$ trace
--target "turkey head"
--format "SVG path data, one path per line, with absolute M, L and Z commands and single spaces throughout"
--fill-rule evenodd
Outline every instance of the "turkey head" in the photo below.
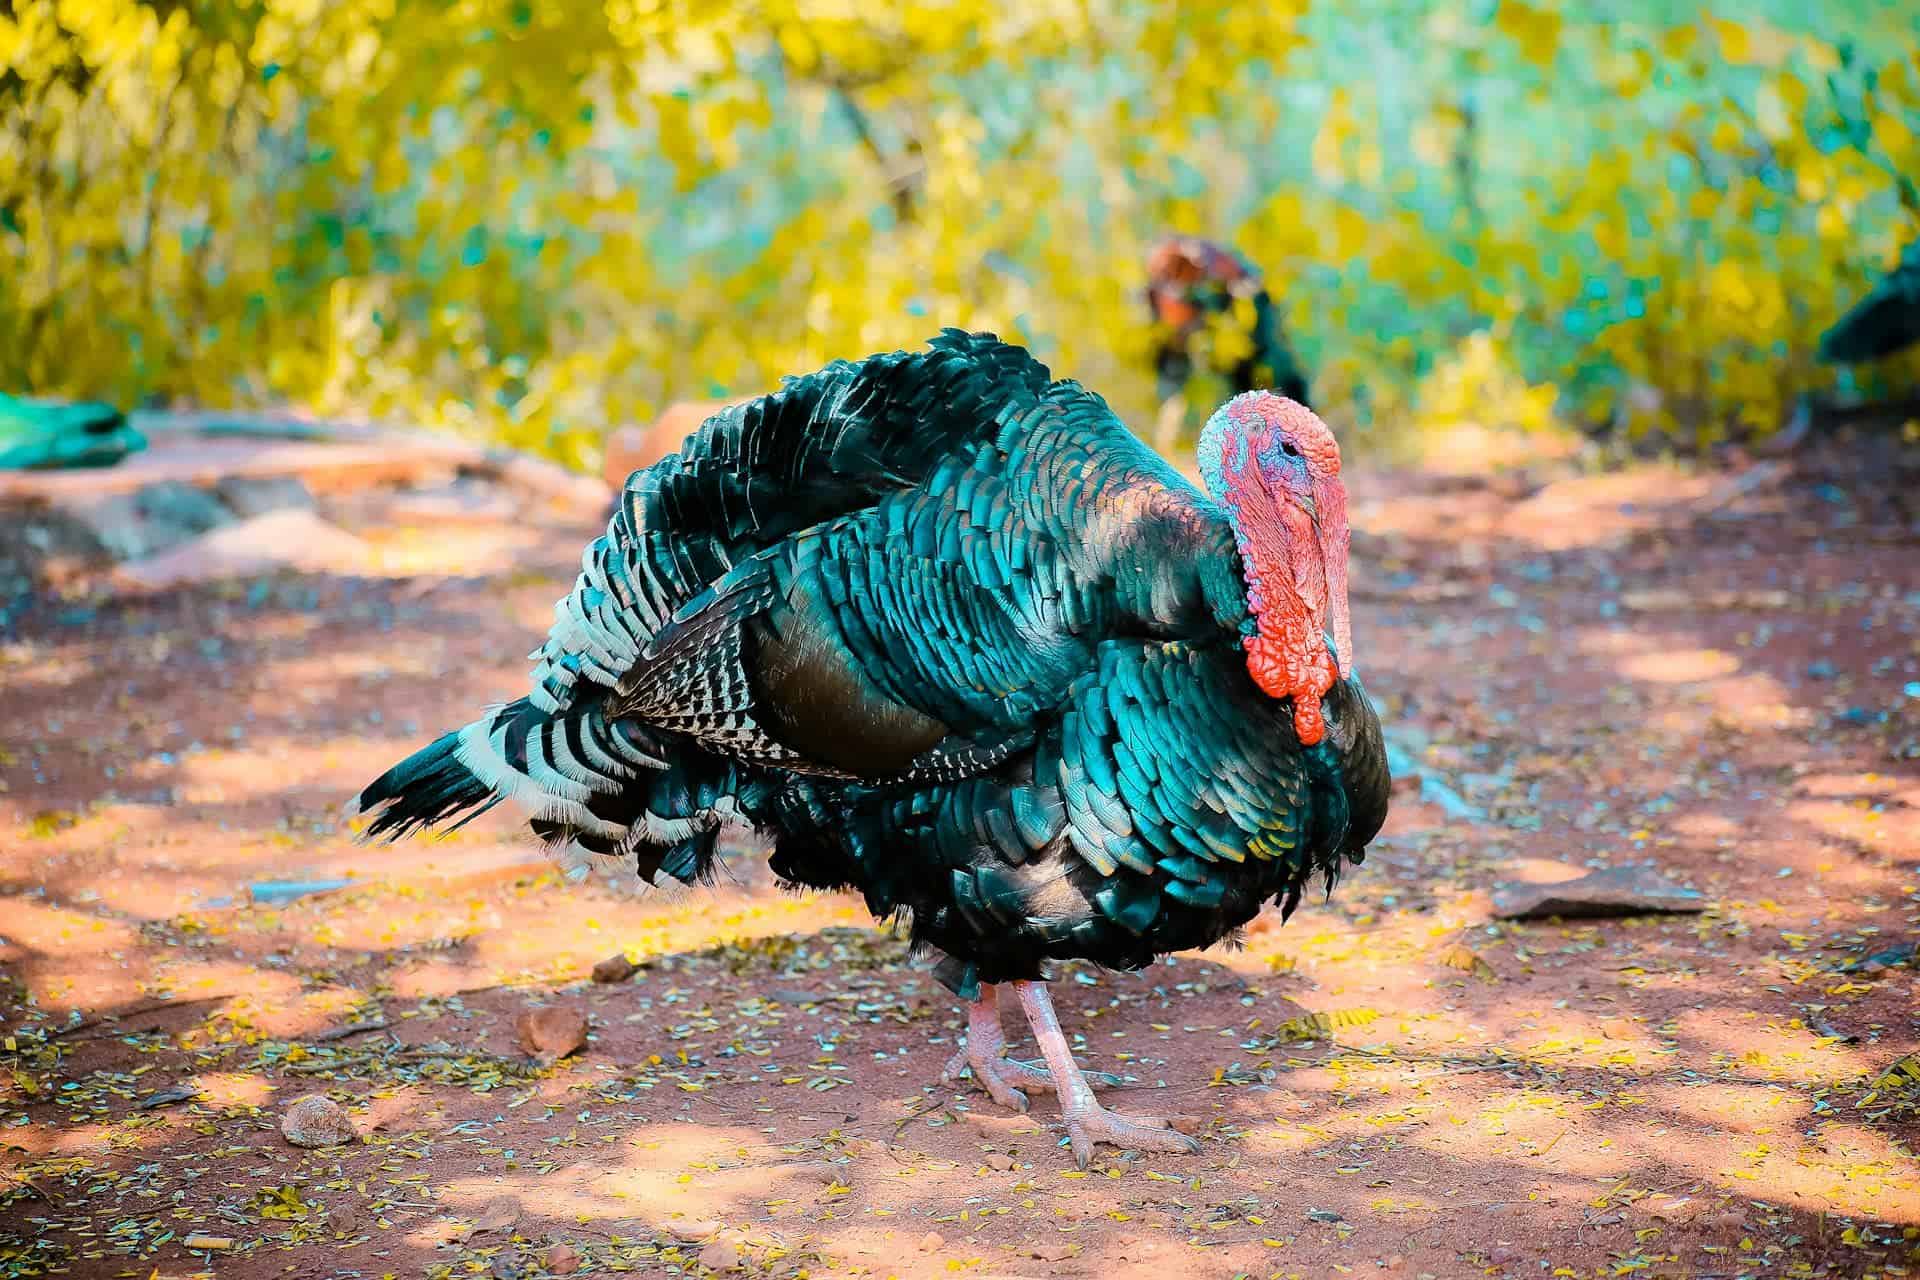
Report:
M 1228 511 L 1236 534 L 1254 632 L 1244 639 L 1250 676 L 1267 695 L 1293 699 L 1296 731 L 1302 746 L 1318 744 L 1326 730 L 1320 702 L 1332 685 L 1354 671 L 1347 579 L 1350 532 L 1338 444 L 1327 426 L 1302 404 L 1267 392 L 1253 391 L 1229 400 L 1207 421 L 1198 445 L 1198 464 L 1212 496 Z

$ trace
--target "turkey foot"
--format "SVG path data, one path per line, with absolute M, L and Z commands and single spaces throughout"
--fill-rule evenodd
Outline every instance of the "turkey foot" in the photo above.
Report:
M 1028 1109 L 1027 1091 L 1053 1091 L 1053 1079 L 1045 1066 L 1006 1057 L 1006 1041 L 998 1007 L 998 986 L 982 983 L 978 999 L 968 1004 L 968 1027 L 963 1045 L 951 1056 L 942 1072 L 942 1079 L 955 1084 L 968 1069 L 997 1104 L 1022 1113 Z M 1092 1074 L 1087 1081 L 1096 1089 L 1118 1086 L 1120 1077 L 1102 1072 Z
M 1173 1130 L 1165 1118 L 1124 1116 L 1104 1109 L 1095 1098 L 1092 1085 L 1075 1062 L 1070 1047 L 1059 1026 L 1045 983 L 1016 981 L 1013 985 L 1047 1062 L 1052 1081 L 1064 1082 L 1059 1091 L 1063 1114 L 1077 1168 L 1086 1169 L 1096 1142 L 1104 1141 L 1125 1149 L 1191 1154 L 1200 1150 L 1197 1140 Z
M 978 998 L 968 1005 L 968 1026 L 964 1043 L 947 1062 L 941 1077 L 948 1082 L 958 1082 L 963 1071 L 970 1069 L 973 1077 L 999 1105 L 1024 1114 L 1028 1109 L 1029 1101 L 1024 1089 L 1049 1089 L 1053 1083 L 1044 1069 L 1005 1057 L 1006 1041 L 999 1013 L 997 986 L 982 983 Z

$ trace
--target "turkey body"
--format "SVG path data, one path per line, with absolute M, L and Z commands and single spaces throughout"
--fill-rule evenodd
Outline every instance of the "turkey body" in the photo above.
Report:
M 1880 279 L 1866 296 L 1849 309 L 1821 338 L 1819 352 L 1821 361 L 1837 364 L 1861 363 L 1889 356 L 1920 340 L 1920 240 L 1906 246 L 1896 267 Z
M 713 417 L 676 454 L 633 476 L 535 659 L 532 693 L 417 752 L 363 792 L 373 835 L 401 835 L 515 797 L 544 839 L 634 861 L 645 877 L 693 883 L 713 873 L 717 830 L 741 818 L 773 837 L 772 869 L 790 884 L 857 890 L 877 917 L 902 916 L 944 983 L 968 1000 L 999 983 L 1040 981 L 1061 958 L 1134 970 L 1169 952 L 1217 943 L 1276 898 L 1290 911 L 1315 873 L 1331 882 L 1380 829 L 1390 788 L 1378 718 L 1356 678 L 1326 691 L 1324 736 L 1303 747 L 1289 700 L 1268 696 L 1249 675 L 1246 646 L 1255 629 L 1236 529 L 1228 514 L 1128 431 L 1097 396 L 993 337 L 948 330 L 925 350 L 836 364 Z

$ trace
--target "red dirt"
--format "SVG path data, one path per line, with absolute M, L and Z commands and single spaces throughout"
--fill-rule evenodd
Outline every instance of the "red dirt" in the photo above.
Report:
M 589 529 L 522 530 L 517 572 L 396 582 L 308 577 L 98 605 L 51 601 L 0 646 L 0 952 L 8 1073 L 0 1076 L 0 1270 L 98 1276 L 524 1276 L 617 1269 L 652 1274 L 1103 1276 L 1908 1275 L 1920 1226 L 1912 1091 L 1870 1082 L 1919 1046 L 1913 967 L 1841 968 L 1920 937 L 1920 566 L 1911 469 L 1834 450 L 1727 499 L 1722 480 L 1648 468 L 1548 488 L 1406 473 L 1355 478 L 1358 664 L 1390 722 L 1425 739 L 1423 767 L 1487 814 L 1454 821 L 1409 778 L 1386 836 L 1330 902 L 1254 927 L 1243 950 L 1184 956 L 1139 976 L 1069 972 L 1057 997 L 1086 1064 L 1133 1077 L 1117 1105 L 1182 1113 L 1204 1140 L 1197 1157 L 1137 1157 L 1103 1148 L 1086 1174 L 1073 1171 L 1048 1097 L 1022 1118 L 934 1080 L 962 1023 L 952 1000 L 847 898 L 782 893 L 750 857 L 720 889 L 640 896 L 612 878 L 565 884 L 500 813 L 446 843 L 363 850 L 338 823 L 340 803 L 390 760 L 484 702 L 511 696 Z M 1704 916 L 1516 924 L 1492 920 L 1487 895 L 1502 880 L 1643 862 L 1709 896 Z M 550 1004 L 587 1014 L 590 1043 L 547 1070 L 524 1059 L 515 1020 Z M 345 1104 L 363 1142 L 310 1152 L 282 1140 L 278 1117 L 314 1091 Z M 279 905 L 247 905 L 250 881 L 353 877 L 352 887 Z M 620 950 L 641 964 L 624 982 L 594 984 L 590 968 Z

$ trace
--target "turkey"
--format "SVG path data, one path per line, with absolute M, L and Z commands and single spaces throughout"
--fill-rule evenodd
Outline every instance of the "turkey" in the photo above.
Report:
M 1820 338 L 1819 359 L 1830 364 L 1862 363 L 1891 355 L 1920 339 L 1920 239 L 1906 246 L 1896 267 Z
M 675 454 L 633 475 L 534 660 L 530 693 L 417 751 L 360 794 L 369 839 L 467 819 L 509 797 L 527 808 L 535 834 L 570 851 L 630 859 L 650 882 L 698 883 L 715 873 L 715 833 L 744 819 L 772 840 L 771 868 L 790 885 L 859 891 L 875 917 L 901 919 L 940 980 L 968 1005 L 968 1034 L 948 1078 L 967 1072 L 1000 1104 L 1025 1110 L 1027 1089 L 1057 1091 L 1075 1159 L 1083 1168 L 1096 1141 L 1167 1152 L 1197 1149 L 1163 1120 L 1116 1115 L 1098 1103 L 1055 1018 L 1045 981 L 1069 957 L 1124 971 L 1229 938 L 1271 900 L 1290 913 L 1317 872 L 1330 892 L 1345 863 L 1357 863 L 1385 817 L 1389 780 L 1379 720 L 1355 673 L 1347 595 L 1348 522 L 1337 444 L 1305 407 L 1261 391 L 1235 397 L 1211 417 L 1198 442 L 1205 495 L 1127 429 L 1100 397 L 991 335 L 946 330 L 925 349 L 838 363 L 711 417 Z M 997 1005 L 1003 990 L 1018 999 L 1045 1065 L 1008 1060 Z
M 1258 268 L 1231 248 L 1198 237 L 1172 236 L 1160 240 L 1149 253 L 1147 299 L 1155 335 L 1153 354 L 1161 412 L 1159 435 L 1162 448 L 1171 446 L 1185 420 L 1185 390 L 1194 372 L 1193 342 L 1210 323 L 1225 324 L 1229 332 L 1226 349 L 1211 352 L 1210 371 L 1224 378 L 1234 393 L 1270 389 L 1303 404 L 1308 403 L 1307 379 L 1283 335 L 1275 309 Z

